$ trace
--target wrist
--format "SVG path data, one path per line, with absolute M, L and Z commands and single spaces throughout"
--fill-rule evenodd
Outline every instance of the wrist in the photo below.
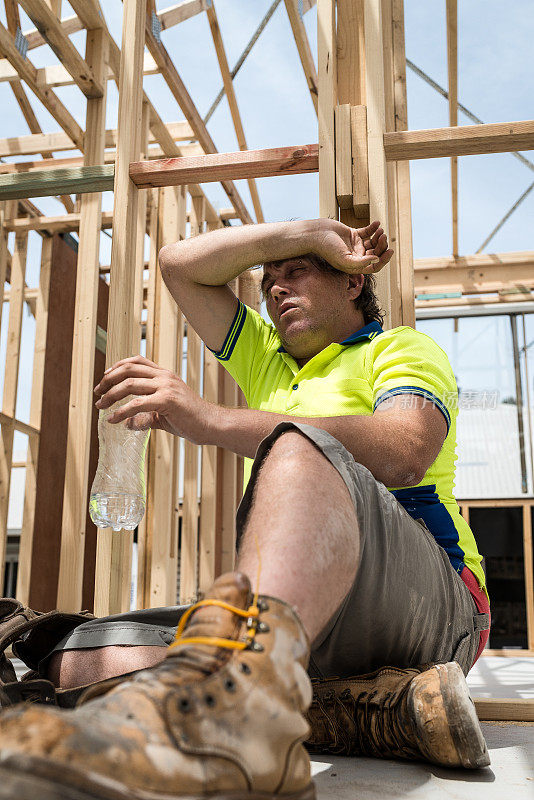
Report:
M 205 401 L 203 435 L 203 440 L 201 444 L 220 446 L 224 447 L 224 434 L 228 427 L 228 416 L 231 409 L 212 403 Z

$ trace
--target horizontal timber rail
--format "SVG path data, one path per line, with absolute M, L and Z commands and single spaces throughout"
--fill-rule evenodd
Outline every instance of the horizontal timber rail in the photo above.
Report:
M 391 132 L 384 134 L 384 144 L 387 161 L 409 160 L 520 151 L 534 149 L 534 120 L 525 121 L 477 125 L 432 129 Z
M 29 436 L 38 436 L 40 433 L 39 429 L 32 426 L 19 420 L 15 419 L 4 413 L 0 411 L 0 425 L 12 425 L 15 430 L 20 432 Z
M 79 194 L 83 193 L 109 191 L 113 191 L 115 165 L 103 165 L 44 170 L 21 174 L 14 174 L 0 175 L 0 200 L 14 199 L 30 197 L 64 195 L 74 193 Z
M 312 144 L 303 146 L 241 151 L 237 152 L 208 154 L 201 156 L 174 158 L 151 161 L 141 161 L 130 164 L 130 177 L 139 188 L 149 188 L 173 185 L 186 185 L 192 182 L 199 183 L 300 174 L 318 171 L 318 144 Z

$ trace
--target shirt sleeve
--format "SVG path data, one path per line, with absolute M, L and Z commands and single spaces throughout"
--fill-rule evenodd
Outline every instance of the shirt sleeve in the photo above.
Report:
M 372 347 L 368 367 L 368 377 L 373 393 L 373 411 L 385 400 L 396 395 L 407 394 L 417 395 L 428 399 L 441 411 L 446 421 L 448 434 L 451 423 L 451 418 L 457 414 L 458 394 L 456 380 L 447 356 L 432 338 L 423 333 L 407 327 L 387 331 L 376 337 Z
M 252 386 L 256 379 L 259 366 L 270 353 L 275 353 L 279 344 L 275 329 L 265 321 L 258 312 L 239 301 L 238 307 L 221 349 L 217 351 L 212 351 L 216 357 L 234 379 L 242 390 L 248 403 Z

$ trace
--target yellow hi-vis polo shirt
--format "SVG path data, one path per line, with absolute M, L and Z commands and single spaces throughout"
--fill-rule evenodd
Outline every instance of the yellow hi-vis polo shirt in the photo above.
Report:
M 456 381 L 446 354 L 429 335 L 405 326 L 386 331 L 376 322 L 371 322 L 341 343 L 331 343 L 301 367 L 282 347 L 278 331 L 255 311 L 239 302 L 238 309 L 222 347 L 215 355 L 233 377 L 245 395 L 249 408 L 302 417 L 329 417 L 347 415 L 371 415 L 381 402 L 394 395 L 406 395 L 407 405 L 411 402 L 408 394 L 426 398 L 440 409 L 447 423 L 447 436 L 437 457 L 417 486 L 390 490 L 413 518 L 422 518 L 440 546 L 444 547 L 455 570 L 461 575 L 464 564 L 474 573 L 481 588 L 485 591 L 485 578 L 473 533 L 462 516 L 453 494 L 456 456 L 456 419 L 458 411 L 458 394 Z M 245 486 L 250 476 L 251 459 L 245 459 Z

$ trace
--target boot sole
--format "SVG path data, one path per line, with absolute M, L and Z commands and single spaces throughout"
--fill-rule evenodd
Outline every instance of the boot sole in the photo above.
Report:
M 127 787 L 104 785 L 95 785 L 89 790 L 58 782 L 54 779 L 28 774 L 26 770 L 30 767 L 32 759 L 23 759 L 27 762 L 24 768 L 22 763 L 14 764 L 18 759 L 11 759 L 0 768 L 0 800 L 316 800 L 315 787 L 313 783 L 300 792 L 289 794 L 278 794 L 240 791 L 194 795 L 176 794 L 166 794 L 132 790 Z M 50 770 L 52 765 L 46 764 Z M 12 763 L 13 769 L 9 768 Z
M 490 758 L 474 705 L 470 696 L 462 670 L 457 662 L 451 662 L 446 664 L 438 664 L 435 668 L 438 672 L 440 684 L 440 694 L 443 700 L 443 708 L 447 722 L 447 729 L 440 732 L 444 742 L 449 738 L 449 747 L 452 741 L 453 748 L 456 753 L 456 760 L 449 763 L 432 758 L 435 763 L 452 767 L 459 767 L 473 769 L 485 767 L 490 764 Z M 417 728 L 420 741 L 425 742 L 426 732 L 421 720 L 412 695 L 410 699 L 414 718 Z

